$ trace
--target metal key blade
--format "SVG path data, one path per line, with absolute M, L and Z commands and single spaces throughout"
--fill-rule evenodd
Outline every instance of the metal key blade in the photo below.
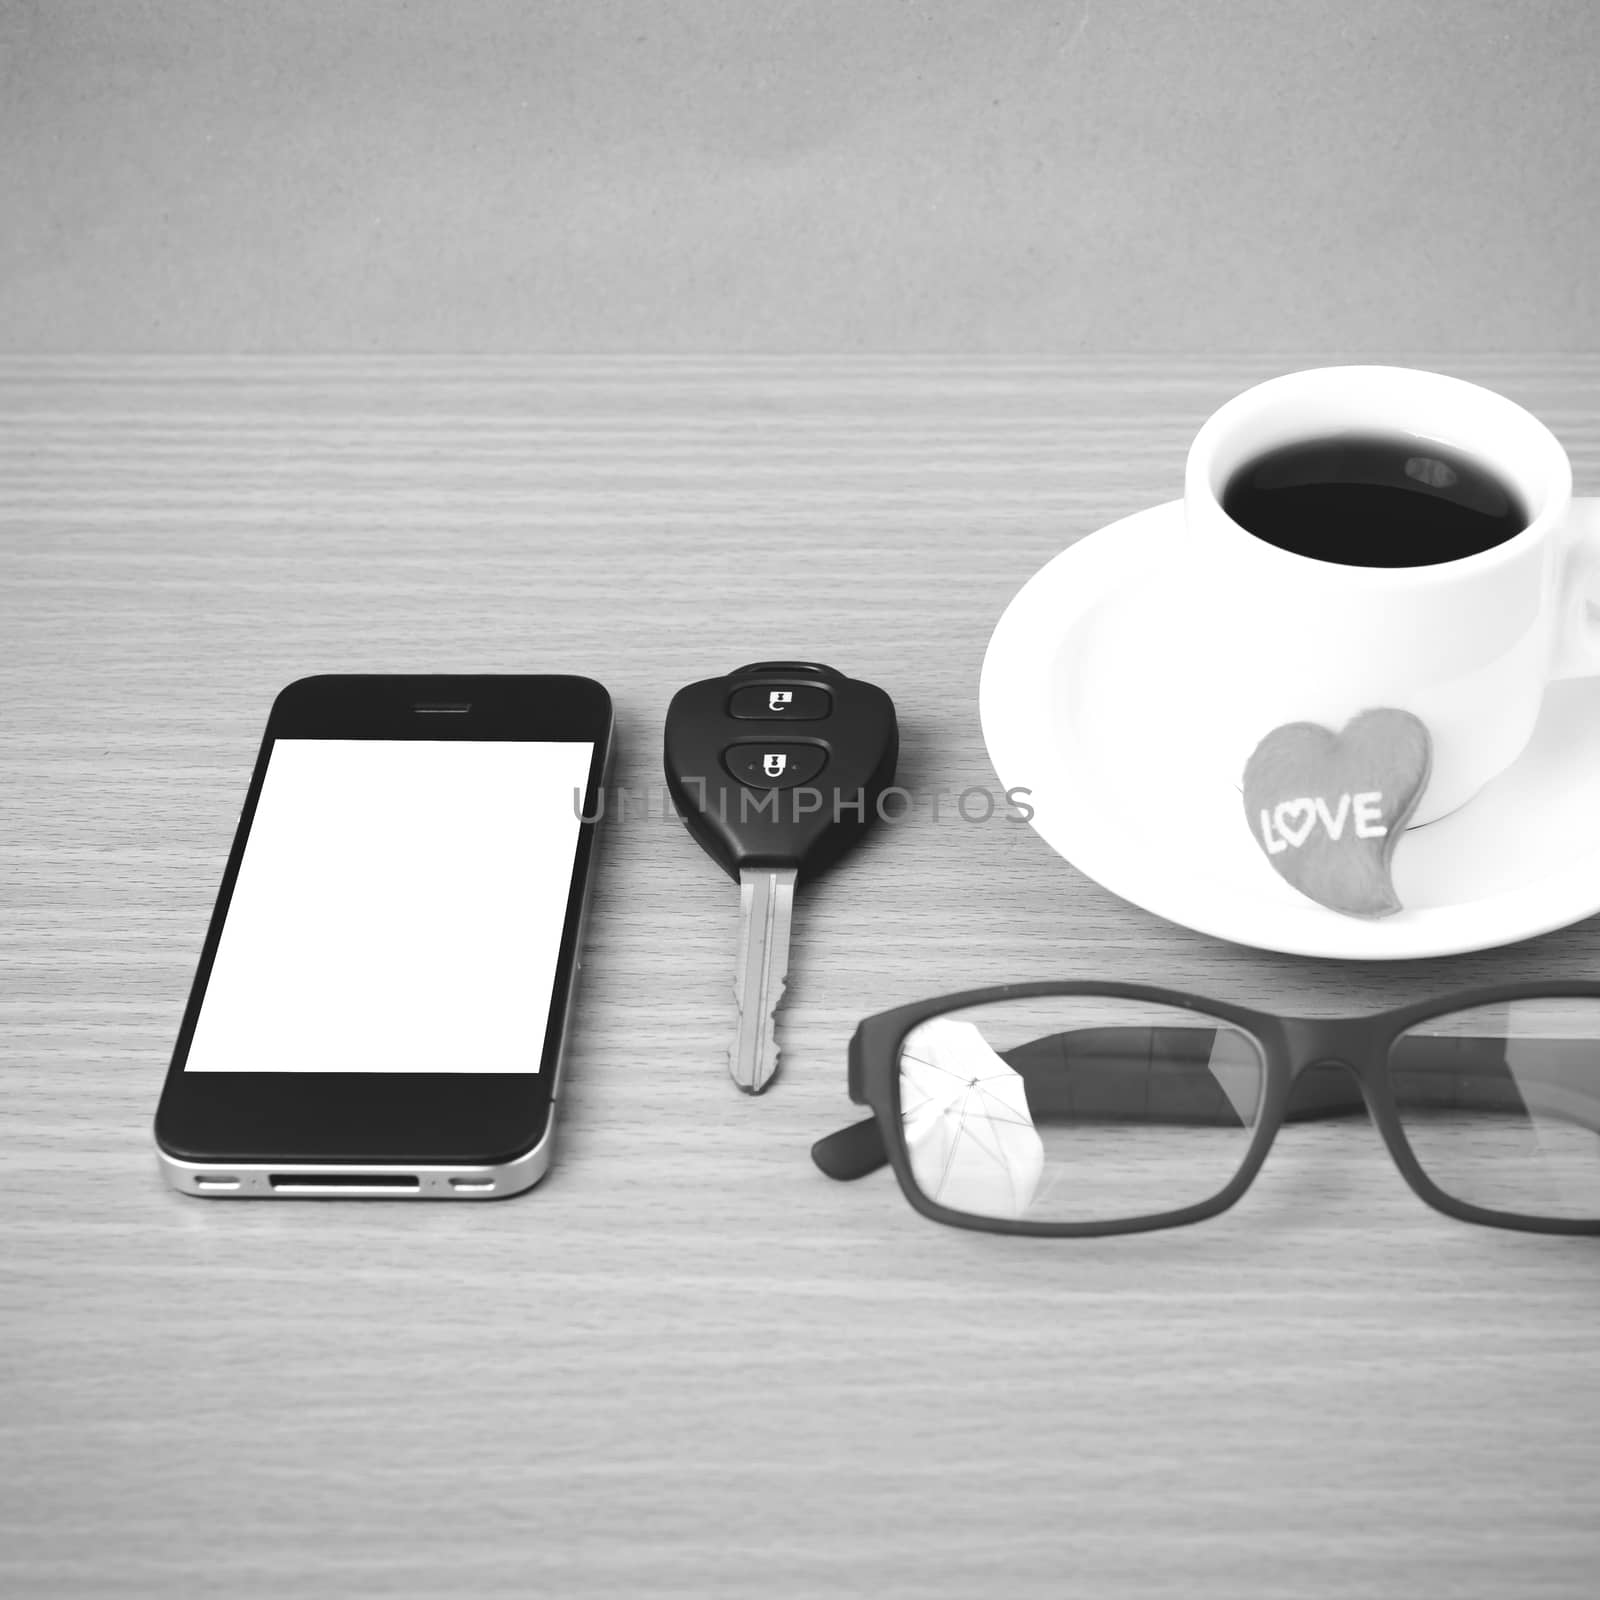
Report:
M 748 1094 L 763 1092 L 778 1068 L 775 1012 L 786 985 L 796 868 L 746 868 L 741 870 L 739 944 L 735 986 L 738 1020 L 736 1036 L 728 1060 L 733 1081 Z

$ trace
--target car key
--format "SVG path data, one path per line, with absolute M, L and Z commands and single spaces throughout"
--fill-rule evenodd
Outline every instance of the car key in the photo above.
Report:
M 885 691 L 819 664 L 764 661 L 681 688 L 671 700 L 664 726 L 664 764 L 669 791 L 692 836 L 740 885 L 740 933 L 735 985 L 738 1025 L 728 1064 L 736 1085 L 751 1094 L 763 1092 L 778 1067 L 774 1014 L 786 983 L 794 890 L 838 860 L 879 818 L 879 801 L 894 777 L 899 741 L 893 703 Z

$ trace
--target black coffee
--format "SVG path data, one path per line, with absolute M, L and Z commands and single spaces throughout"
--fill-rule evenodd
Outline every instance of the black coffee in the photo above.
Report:
M 1527 511 L 1513 490 L 1482 466 L 1459 453 L 1429 442 L 1381 436 L 1347 436 L 1296 443 L 1264 454 L 1237 471 L 1224 489 L 1222 504 L 1229 516 L 1258 538 L 1287 551 L 1331 563 L 1372 567 L 1417 567 L 1453 561 L 1487 550 L 1513 537 L 1528 524 Z

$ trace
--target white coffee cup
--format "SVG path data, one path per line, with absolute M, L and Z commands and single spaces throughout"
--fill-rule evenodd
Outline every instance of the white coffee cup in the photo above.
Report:
M 1188 455 L 1185 482 L 1186 552 L 1180 560 L 1192 668 L 1213 686 L 1219 777 L 1237 783 L 1254 746 L 1277 725 L 1307 720 L 1337 729 L 1365 708 L 1394 707 L 1412 712 L 1426 724 L 1434 744 L 1431 777 L 1410 825 L 1426 824 L 1460 807 L 1518 758 L 1532 736 L 1547 682 L 1600 673 L 1600 618 L 1587 591 L 1600 566 L 1600 499 L 1574 499 L 1569 459 L 1549 428 L 1520 406 L 1488 389 L 1440 374 L 1403 368 L 1348 366 L 1307 370 L 1267 381 L 1229 400 L 1201 426 Z M 1498 545 L 1458 559 L 1417 567 L 1350 566 L 1287 551 L 1251 534 L 1222 509 L 1223 491 L 1240 467 L 1287 444 L 1351 434 L 1417 440 L 1420 454 L 1440 444 L 1475 461 L 1516 491 L 1530 515 L 1523 530 Z

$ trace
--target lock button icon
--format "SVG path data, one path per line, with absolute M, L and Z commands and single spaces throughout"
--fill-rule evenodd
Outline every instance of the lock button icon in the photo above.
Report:
M 724 767 L 738 782 L 757 789 L 789 788 L 810 783 L 823 771 L 827 763 L 827 752 L 821 746 L 807 743 L 773 741 L 758 743 L 737 743 L 724 750 L 722 758 Z

